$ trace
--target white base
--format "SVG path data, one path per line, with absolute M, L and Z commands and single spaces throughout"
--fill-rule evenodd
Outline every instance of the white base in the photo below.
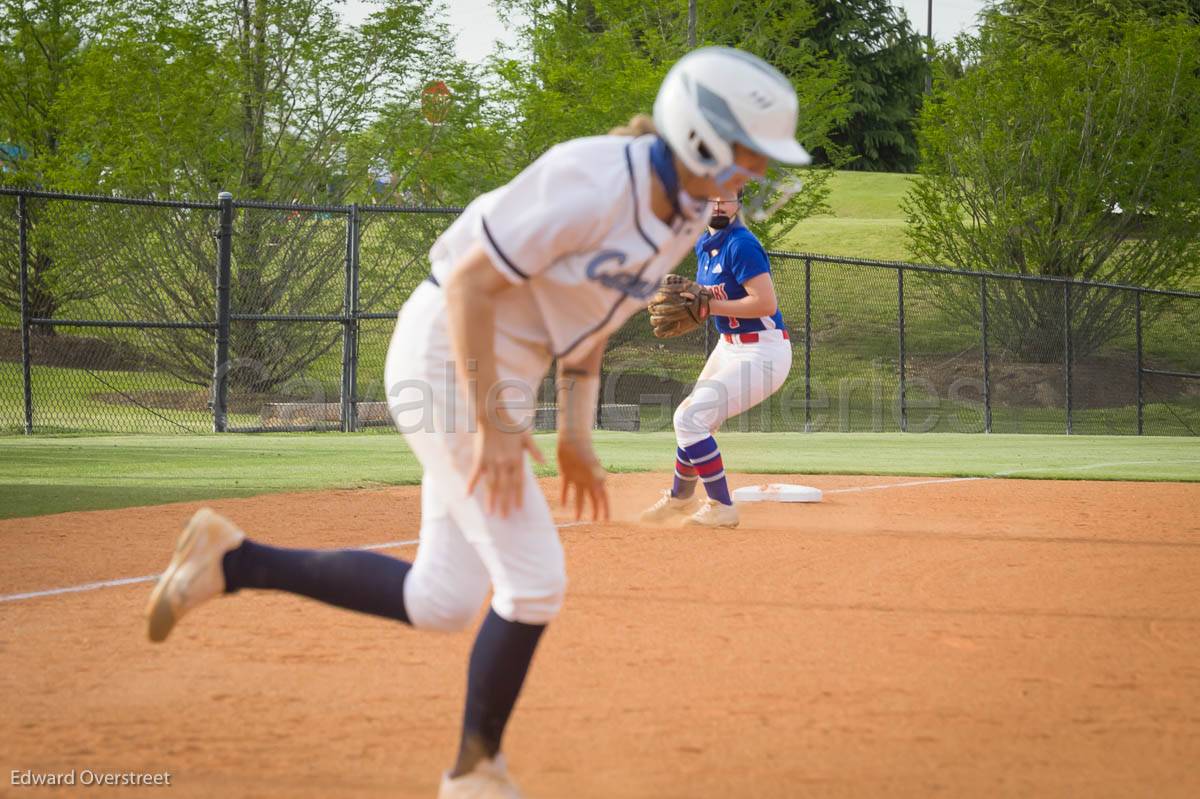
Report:
M 733 491 L 732 496 L 735 502 L 760 502 L 764 501 L 783 502 L 820 502 L 822 498 L 822 492 L 816 488 L 801 485 L 791 484 L 772 483 L 738 488 Z

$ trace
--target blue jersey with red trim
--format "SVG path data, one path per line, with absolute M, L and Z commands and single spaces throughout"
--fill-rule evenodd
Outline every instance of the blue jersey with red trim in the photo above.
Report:
M 751 231 L 735 218 L 726 228 L 711 233 L 707 231 L 700 236 L 695 249 L 698 261 L 697 282 L 712 289 L 714 296 L 720 299 L 736 300 L 748 296 L 743 284 L 757 275 L 770 272 L 770 264 L 764 248 Z M 777 307 L 773 315 L 762 317 L 738 318 L 714 315 L 713 320 L 720 333 L 738 333 L 787 328 Z

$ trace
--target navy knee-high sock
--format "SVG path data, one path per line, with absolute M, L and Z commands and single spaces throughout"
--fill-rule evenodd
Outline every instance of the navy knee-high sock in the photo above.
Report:
M 245 539 L 239 547 L 225 554 L 223 564 L 227 592 L 231 593 L 244 588 L 275 589 L 302 595 L 344 608 L 410 623 L 404 603 L 403 586 L 411 566 L 408 562 L 371 552 L 355 550 L 311 550 L 276 548 Z
M 477 636 L 470 658 L 466 704 L 458 759 L 451 775 L 455 777 L 470 772 L 481 759 L 495 757 L 499 751 L 504 730 L 517 699 L 536 648 L 545 626 L 506 621 L 490 609 Z

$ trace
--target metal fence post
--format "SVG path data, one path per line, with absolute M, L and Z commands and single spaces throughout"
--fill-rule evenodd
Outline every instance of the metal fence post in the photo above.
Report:
M 28 294 L 28 218 L 27 195 L 19 194 L 17 199 L 18 205 L 19 237 L 19 293 L 22 359 L 24 419 L 24 431 L 27 436 L 33 433 L 33 419 L 31 373 L 31 351 Z
M 1071 294 L 1070 290 L 1071 284 L 1069 280 L 1063 284 L 1064 320 L 1063 324 L 1064 332 L 1065 400 L 1066 408 L 1066 435 L 1072 434 L 1073 421 L 1072 374 L 1073 359 L 1071 333 Z
M 990 383 L 990 364 L 989 351 L 987 285 L 985 276 L 980 278 L 981 326 L 983 373 L 984 429 L 985 433 L 992 433 L 992 417 Z
M 605 375 L 603 367 L 603 361 L 601 361 L 601 365 L 598 371 L 598 382 L 599 388 L 596 403 L 594 429 L 599 430 L 605 429 L 603 426 L 604 388 L 604 383 Z M 557 396 L 556 398 L 556 407 L 557 405 Z
M 900 426 L 901 432 L 907 432 L 906 382 L 905 315 L 904 292 L 904 271 L 901 267 L 897 269 L 898 283 L 899 364 L 899 386 Z
M 812 432 L 811 415 L 811 366 L 812 332 L 811 281 L 811 273 L 812 263 L 811 259 L 805 258 L 805 322 L 804 355 L 805 414 L 805 432 Z
M 1135 291 L 1136 368 L 1137 435 L 1142 436 L 1144 429 L 1144 405 L 1143 382 L 1143 333 L 1141 291 Z
M 233 216 L 233 198 L 230 192 L 221 192 L 218 197 L 219 207 L 217 297 L 216 319 L 217 327 L 215 345 L 213 401 L 214 431 L 219 433 L 227 431 L 227 413 L 230 319 L 231 312 L 230 303 Z
M 354 249 L 351 304 L 352 314 L 351 326 L 352 336 L 350 390 L 351 411 L 350 416 L 352 433 L 358 431 L 357 406 L 357 379 L 359 354 L 360 326 L 361 322 L 359 318 L 360 306 L 361 270 L 361 233 L 362 217 L 356 204 L 352 209 L 355 215 L 354 232 Z
M 357 314 L 357 284 L 358 228 L 359 220 L 357 204 L 351 204 L 347 220 L 347 244 L 345 262 L 345 276 L 343 314 L 343 342 L 340 408 L 341 432 L 354 432 L 356 425 L 354 399 L 354 394 L 356 387 L 356 371 L 355 367 Z

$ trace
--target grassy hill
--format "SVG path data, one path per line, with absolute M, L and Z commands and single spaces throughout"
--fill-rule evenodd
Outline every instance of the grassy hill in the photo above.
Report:
M 906 246 L 904 235 L 904 216 L 900 209 L 900 202 L 912 179 L 911 175 L 844 171 L 836 173 L 831 181 L 830 214 L 811 218 L 800 223 L 780 244 L 783 249 L 824 254 L 890 260 L 909 260 L 912 256 Z

